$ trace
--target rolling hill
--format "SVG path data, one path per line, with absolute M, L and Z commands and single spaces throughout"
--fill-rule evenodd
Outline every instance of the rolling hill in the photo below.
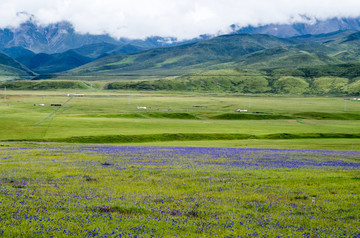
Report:
M 292 45 L 291 41 L 267 35 L 260 35 L 244 34 L 242 35 L 227 35 L 221 36 L 205 41 L 197 42 L 174 47 L 154 49 L 131 54 L 118 54 L 106 57 L 90 63 L 69 71 L 68 74 L 83 75 L 129 74 L 133 73 L 138 74 L 182 74 L 188 72 L 193 72 L 210 68 L 216 65 L 227 63 L 238 57 L 266 49 Z
M 80 66 L 93 61 L 100 58 L 119 53 L 132 53 L 137 52 L 142 50 L 141 48 L 130 45 L 124 45 L 120 46 L 112 44 L 106 43 L 98 43 L 96 44 L 86 45 L 76 49 L 67 51 L 62 53 L 50 54 L 42 53 L 36 54 L 33 52 L 22 47 L 15 47 L 7 48 L 3 49 L 3 52 L 12 57 L 23 64 L 33 71 L 39 74 L 49 74 L 66 71 Z
M 95 60 L 96 59 L 111 55 L 122 53 L 128 54 L 137 52 L 145 50 L 143 48 L 135 46 L 130 44 L 120 45 L 111 44 L 103 42 L 104 43 L 92 44 L 83 46 L 73 50 L 78 54 Z
M 254 69 L 309 66 L 332 64 L 341 64 L 347 62 L 356 62 L 360 59 L 359 42 L 359 33 L 351 31 L 340 31 L 332 33 L 310 36 L 294 37 L 285 39 L 267 35 L 252 34 L 226 35 L 213 38 L 208 40 L 172 47 L 158 48 L 145 51 L 138 47 L 131 45 L 119 46 L 107 43 L 87 45 L 72 51 L 71 59 L 69 59 L 69 51 L 61 54 L 47 55 L 30 55 L 17 59 L 37 73 L 44 74 L 56 73 L 68 70 L 67 75 L 121 75 L 125 74 L 148 75 L 176 75 L 190 73 L 199 71 L 226 68 L 250 68 Z M 65 59 L 67 64 L 63 65 Z M 55 65 L 53 69 L 50 64 Z
M 39 74 L 49 74 L 69 70 L 77 67 L 83 65 L 92 61 L 92 59 L 81 55 L 72 50 L 70 50 L 63 53 L 53 54 L 49 55 L 49 54 L 42 53 L 33 55 L 26 55 L 18 58 L 17 60 L 26 66 L 33 71 Z
M 197 42 L 169 48 L 160 48 L 128 54 L 119 54 L 108 56 L 66 72 L 67 75 L 85 75 L 92 76 L 111 75 L 115 76 L 128 75 L 180 75 L 202 71 L 231 68 L 246 69 L 259 69 L 314 66 L 319 65 L 330 65 L 341 64 L 351 62 L 358 62 L 360 59 L 360 34 L 352 31 L 341 31 L 332 33 L 313 36 L 296 37 L 285 39 L 267 35 L 252 34 L 226 35 L 213 38 L 209 40 Z
M 0 52 L 1 52 L 15 59 L 26 55 L 34 55 L 35 53 L 23 47 L 17 46 L 16 47 L 12 47 L 6 48 L 1 49 Z
M 32 77 L 35 76 L 34 72 L 33 72 L 29 69 L 12 58 L 4 54 L 0 53 L 0 81 L 10 80 L 17 79 L 27 79 Z
M 292 38 L 287 38 L 293 40 L 294 44 L 319 44 L 330 43 L 339 39 L 343 39 L 351 35 L 352 34 L 358 32 L 354 30 L 345 30 L 341 31 L 338 31 L 314 35 L 309 34 L 305 35 L 290 37 Z
M 311 46 L 304 47 L 298 46 L 291 46 L 289 47 L 283 47 L 268 49 L 260 51 L 240 57 L 234 60 L 234 63 L 237 68 L 254 69 L 280 68 L 293 67 L 299 67 L 319 65 L 336 64 L 340 64 L 345 62 L 322 53 L 320 54 L 321 50 L 304 50 L 301 48 L 311 48 Z M 326 52 L 327 49 L 323 50 Z

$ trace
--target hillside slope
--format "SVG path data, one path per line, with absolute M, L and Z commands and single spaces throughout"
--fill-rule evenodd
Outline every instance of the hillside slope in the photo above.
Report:
M 341 64 L 348 62 L 357 62 L 360 58 L 360 33 L 355 33 L 352 31 L 343 31 L 329 34 L 285 39 L 267 35 L 250 34 L 230 35 L 221 36 L 205 41 L 168 48 L 161 48 L 130 54 L 118 54 L 100 59 L 67 72 L 68 74 L 79 75 L 122 75 L 126 74 L 147 75 L 178 75 L 210 70 L 231 68 L 250 69 L 282 68 L 291 67 L 303 67 L 307 66 Z
M 133 53 L 138 52 L 144 50 L 143 48 L 135 46 L 130 44 L 120 45 L 111 44 L 104 42 L 103 43 L 93 44 L 83 46 L 79 48 L 72 50 L 77 53 L 79 53 L 78 54 L 92 59 L 96 59 L 115 54 L 124 53 L 128 54 L 129 53 Z
M 70 50 L 63 53 L 54 54 L 50 55 L 44 53 L 32 55 L 26 55 L 18 58 L 18 61 L 25 65 L 33 71 L 39 74 L 49 74 L 69 70 L 77 67 L 83 65 L 92 61 L 92 59 L 81 55 L 74 51 Z
M 311 48 L 314 48 L 310 46 L 292 46 L 288 47 L 281 47 L 263 50 L 250 54 L 240 57 L 234 60 L 234 63 L 237 68 L 256 69 L 278 68 L 291 67 L 298 67 L 319 65 L 336 64 L 340 64 L 345 62 L 330 56 L 324 54 L 327 50 L 331 52 L 331 49 L 320 47 L 318 47 L 322 49 L 316 50 Z M 323 49 L 323 53 L 319 53 L 322 51 Z
M 21 79 L 31 77 L 35 75 L 32 71 L 12 58 L 4 54 L 0 53 L 0 81 L 16 79 Z
M 244 55 L 258 51 L 271 48 L 291 45 L 292 43 L 286 39 L 282 39 L 268 35 L 260 35 L 245 34 L 241 35 L 226 35 L 214 38 L 210 40 L 204 41 L 168 48 L 160 48 L 132 54 L 119 54 L 103 58 L 93 62 L 70 71 L 69 74 L 86 75 L 97 74 L 95 75 L 110 74 L 134 73 L 167 74 L 176 74 L 196 71 L 206 69 L 212 66 L 229 62 L 238 57 Z

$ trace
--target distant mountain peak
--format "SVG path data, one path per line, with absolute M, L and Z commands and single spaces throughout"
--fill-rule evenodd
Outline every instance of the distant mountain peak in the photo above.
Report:
M 206 40 L 213 38 L 214 36 L 205 34 L 193 39 L 185 41 L 180 41 L 174 37 L 170 37 L 150 36 L 145 39 L 130 39 L 125 37 L 120 39 L 115 39 L 106 34 L 101 35 L 81 34 L 77 32 L 72 24 L 67 21 L 63 21 L 46 25 L 39 24 L 35 16 L 26 12 L 19 12 L 18 15 L 25 21 L 16 28 L 10 28 L 0 29 L 0 49 L 8 49 L 14 47 L 21 47 L 36 53 L 41 53 L 52 54 L 64 52 L 73 49 L 78 49 L 85 46 L 94 45 L 104 43 L 110 44 L 113 46 L 96 46 L 96 52 L 90 52 L 87 47 L 80 50 L 88 52 L 85 54 L 92 59 L 111 54 L 118 53 L 128 53 L 155 48 L 174 46 Z M 285 38 L 323 34 L 348 30 L 360 31 L 360 18 L 333 18 L 324 20 L 304 15 L 297 15 L 292 18 L 289 24 L 270 24 L 266 25 L 241 27 L 235 24 L 231 25 L 232 34 L 265 34 Z M 26 50 L 16 49 L 11 49 L 18 58 L 21 55 L 26 54 Z
M 66 51 L 70 49 L 78 48 L 84 45 L 103 42 L 114 43 L 118 43 L 116 39 L 114 39 L 108 35 L 98 35 L 82 34 L 76 33 L 74 27 L 70 22 L 64 21 L 46 25 L 39 24 L 34 16 L 24 12 L 18 13 L 26 20 L 16 28 L 10 28 L 0 29 L 0 48 L 8 48 L 18 46 L 28 49 L 37 53 L 43 52 L 48 53 L 57 53 Z
M 19 12 L 18 14 L 25 20 L 16 28 L 6 28 L 0 29 L 0 48 L 7 48 L 19 46 L 30 50 L 36 53 L 41 53 L 41 52 L 49 54 L 58 53 L 88 45 L 102 43 L 107 43 L 120 46 L 127 44 L 133 45 L 139 48 L 147 49 L 172 46 L 190 42 L 198 41 L 203 39 L 203 36 L 189 41 L 178 41 L 176 37 L 171 37 L 150 36 L 145 39 L 129 39 L 125 37 L 120 39 L 116 39 L 107 34 L 98 35 L 94 35 L 87 33 L 77 33 L 71 22 L 63 21 L 46 25 L 40 24 L 34 16 L 25 12 Z
M 18 18 L 22 19 L 23 22 L 35 22 L 36 20 L 36 19 L 35 15 L 29 13 L 25 11 L 19 11 L 21 12 L 17 12 L 16 15 Z
M 325 20 L 321 20 L 317 18 L 304 15 L 299 15 L 291 19 L 289 24 L 269 24 L 254 26 L 250 25 L 245 27 L 241 27 L 235 24 L 231 25 L 231 28 L 235 34 L 244 33 L 269 34 L 279 37 L 286 38 L 297 36 L 308 35 L 314 35 L 334 32 L 348 30 L 353 30 L 360 31 L 360 18 L 330 18 Z

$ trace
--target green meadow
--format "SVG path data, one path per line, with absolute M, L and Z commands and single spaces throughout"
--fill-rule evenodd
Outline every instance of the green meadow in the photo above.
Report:
M 0 149 L 0 234 L 4 237 L 358 237 L 360 233 L 359 208 L 360 201 L 359 170 L 359 152 L 331 151 L 314 151 L 179 147 L 160 147 L 76 146 L 68 144 L 38 144 L 24 143 L 18 144 L 2 143 Z
M 16 91 L 8 90 L 6 97 L 0 103 L 0 141 L 31 141 L 97 143 L 114 143 L 118 144 L 147 143 L 154 145 L 158 143 L 169 145 L 173 143 L 206 145 L 212 143 L 221 146 L 234 146 L 259 147 L 267 145 L 271 147 L 288 148 L 312 148 L 359 149 L 360 129 L 359 123 L 360 117 L 360 101 L 346 100 L 341 97 L 252 96 L 231 94 L 148 92 L 105 91 Z M 248 110 L 248 112 L 234 112 L 238 109 Z M 81 97 L 72 97 L 76 94 L 85 94 Z M 51 106 L 51 104 L 62 104 L 60 107 Z
M 79 90 L 40 91 L 18 91 L 8 90 L 0 105 L 0 236 L 7 237 L 356 237 L 360 235 L 359 201 L 360 101 L 346 100 L 342 97 L 255 96 L 219 93 L 193 93 L 145 92 L 102 90 Z M 249 112 L 235 112 L 238 108 Z M 73 94 L 85 94 L 74 98 Z M 62 104 L 58 108 L 50 104 Z

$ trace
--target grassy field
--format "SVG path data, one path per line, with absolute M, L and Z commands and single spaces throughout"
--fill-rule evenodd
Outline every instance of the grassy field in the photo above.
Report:
M 250 149 L 178 147 L 141 147 L 87 146 L 75 147 L 71 145 L 16 144 L 2 143 L 0 149 L 0 222 L 0 234 L 4 237 L 358 237 L 360 233 L 360 220 L 359 152 L 353 152 Z
M 219 146 L 249 146 L 260 147 L 267 144 L 273 148 L 272 144 L 260 139 L 278 138 L 311 139 L 311 145 L 329 148 L 333 144 L 335 149 L 359 149 L 360 128 L 359 124 L 360 114 L 360 102 L 351 100 L 345 102 L 343 98 L 317 97 L 246 96 L 219 94 L 149 93 L 110 91 L 8 91 L 6 100 L 0 101 L 0 141 L 19 140 L 75 142 L 82 142 L 81 137 L 92 137 L 91 143 L 123 143 L 127 140 L 114 141 L 113 136 L 138 136 L 131 142 L 163 143 L 178 143 L 182 140 L 189 140 L 199 145 L 213 142 Z M 294 148 L 295 144 L 301 148 L 309 148 L 308 142 L 304 143 L 293 140 L 282 143 L 276 140 L 275 144 L 279 147 Z M 85 93 L 84 97 L 67 97 L 75 93 Z M 247 109 L 249 113 L 235 113 L 235 109 Z M 61 103 L 63 107 L 51 107 L 51 103 Z M 138 105 L 148 109 L 137 109 Z M 250 139 L 245 142 L 238 139 Z M 154 137 L 153 142 L 147 138 Z M 38 106 L 41 102 L 46 106 Z
M 151 93 L 111 91 L 9 91 L 0 104 L 0 235 L 6 237 L 360 237 L 360 185 L 359 180 L 360 158 L 360 102 L 328 97 L 283 97 L 250 96 L 218 94 Z M 75 93 L 85 93 L 84 97 L 67 97 Z M 249 113 L 235 113 L 235 109 L 248 109 Z M 62 107 L 52 107 L 51 103 L 60 103 Z

